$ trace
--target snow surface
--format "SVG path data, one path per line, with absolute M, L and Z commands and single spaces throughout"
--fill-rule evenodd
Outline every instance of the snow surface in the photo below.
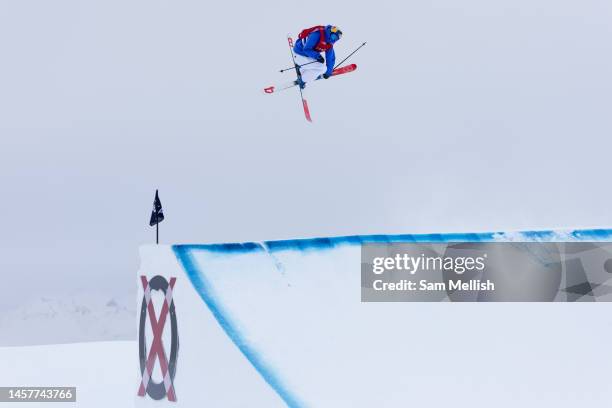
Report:
M 385 242 L 463 240 L 499 241 L 610 240 L 612 231 L 607 230 L 442 235 L 438 234 L 326 238 L 252 243 L 182 246 L 149 246 L 141 248 L 142 262 L 139 274 L 165 274 L 179 277 L 174 291 L 181 344 L 176 383 L 178 406 L 192 407 L 191 400 L 221 408 L 266 407 L 404 407 L 408 401 L 421 407 L 457 406 L 510 408 L 518 406 L 567 408 L 578 405 L 604 406 L 612 397 L 606 361 L 612 360 L 608 341 L 612 334 L 609 303 L 555 304 L 452 304 L 445 303 L 369 304 L 360 303 L 359 242 L 370 241 Z M 38 328 L 38 338 L 80 342 L 71 344 L 0 348 L 0 385 L 78 386 L 78 406 L 90 408 L 164 405 L 136 396 L 139 379 L 137 343 L 133 341 L 80 343 L 113 333 L 129 337 L 135 333 L 135 310 L 117 299 L 85 295 L 81 298 L 53 300 L 44 297 L 27 309 L 4 316 L 3 337 L 23 320 Z M 2 338 L 18 344 L 19 336 Z M 170 341 L 166 330 L 163 342 Z M 156 368 L 154 380 L 161 378 Z
M 137 388 L 133 375 L 137 361 L 137 344 L 133 341 L 116 341 L 73 344 L 20 347 L 0 347 L 0 385 L 5 386 L 77 386 L 77 403 L 35 403 L 1 404 L 3 406 L 35 407 L 48 407 L 119 408 L 132 407 Z
M 177 307 L 181 330 L 181 375 L 175 383 L 184 397 L 178 404 L 196 401 L 194 393 L 206 385 L 194 386 L 190 379 L 240 367 L 233 380 L 218 389 L 242 387 L 260 398 L 253 401 L 261 406 L 284 406 L 263 393 L 255 381 L 234 358 L 237 349 L 288 407 L 404 407 L 408 401 L 422 407 L 456 406 L 489 407 L 544 406 L 569 408 L 577 404 L 603 406 L 612 398 L 605 361 L 612 360 L 608 340 L 612 335 L 609 303 L 571 304 L 520 303 L 468 304 L 432 303 L 360 303 L 360 242 L 528 241 L 612 240 L 611 230 L 551 231 L 491 234 L 363 236 L 213 245 L 180 245 L 173 247 L 192 286 L 178 283 L 185 279 L 179 273 L 173 294 Z M 148 246 L 141 249 L 143 260 L 141 271 L 175 276 L 166 247 Z M 221 328 L 235 347 L 234 353 L 225 347 L 223 354 L 231 358 L 232 364 L 210 364 L 210 356 L 201 354 L 203 344 L 217 349 Z M 200 310 L 203 302 L 206 307 L 202 313 L 181 313 L 179 309 Z

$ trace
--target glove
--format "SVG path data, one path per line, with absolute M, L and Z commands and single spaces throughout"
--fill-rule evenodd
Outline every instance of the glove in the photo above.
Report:
M 319 55 L 317 58 L 317 62 L 322 63 L 326 62 L 325 61 L 323 56 Z
M 324 73 L 323 76 L 324 79 L 327 79 L 331 77 L 331 75 L 326 73 Z

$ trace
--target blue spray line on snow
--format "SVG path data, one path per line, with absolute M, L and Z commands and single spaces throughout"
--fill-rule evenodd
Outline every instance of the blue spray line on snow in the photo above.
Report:
M 231 316 L 222 306 L 204 273 L 200 272 L 194 259 L 191 253 L 193 246 L 185 246 L 175 245 L 173 248 L 175 255 L 185 270 L 195 289 L 210 310 L 217 321 L 228 336 L 241 352 L 264 379 L 288 406 L 290 408 L 303 408 L 304 406 L 282 381 L 274 370 L 268 366 L 258 352 L 251 347 L 238 329 Z
M 330 249 L 340 245 L 356 245 L 380 243 L 439 243 L 462 242 L 556 242 L 579 241 L 612 241 L 612 229 L 585 229 L 560 231 L 550 230 L 534 231 L 508 232 L 462 233 L 426 234 L 367 235 L 344 236 L 321 238 L 312 238 L 270 241 L 264 243 L 269 252 L 285 250 L 296 250 L 300 251 Z M 261 244 L 253 242 L 244 243 L 201 244 L 189 245 L 178 245 L 174 247 L 189 249 L 204 250 L 215 253 L 245 253 L 263 251 Z

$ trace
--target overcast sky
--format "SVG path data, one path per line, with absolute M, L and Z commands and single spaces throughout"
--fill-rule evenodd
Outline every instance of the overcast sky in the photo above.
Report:
M 298 3 L 268 0 L 253 2 L 152 1 L 0 0 L 0 267 L 7 290 L 0 300 L 0 310 L 37 295 L 81 290 L 110 290 L 132 286 L 138 263 L 138 246 L 154 240 L 154 230 L 147 226 L 155 188 L 159 188 L 167 219 L 160 227 L 163 243 L 259 240 L 347 234 L 433 232 L 597 226 L 611 226 L 609 175 L 612 127 L 612 5 L 609 1 L 509 0 L 376 1 L 365 4 L 348 1 Z M 291 79 L 292 74 L 276 72 L 290 63 L 285 36 L 314 24 L 340 25 L 345 34 L 336 47 L 340 58 L 366 40 L 369 44 L 352 59 L 359 67 L 355 73 L 309 86 L 306 92 L 315 124 L 305 122 L 296 90 L 264 96 L 262 87 Z

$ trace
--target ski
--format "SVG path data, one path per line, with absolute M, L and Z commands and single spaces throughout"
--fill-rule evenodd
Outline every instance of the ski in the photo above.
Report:
M 279 85 L 275 85 L 264 88 L 264 93 L 269 94 L 276 93 L 283 90 L 289 89 L 293 87 L 298 85 L 297 81 L 292 81 Z M 352 72 L 357 69 L 357 64 L 351 64 L 346 66 L 337 68 L 332 71 L 332 77 Z M 324 79 L 320 75 L 316 80 Z
M 302 100 L 305 117 L 307 121 L 312 122 L 312 121 L 309 109 L 307 102 L 303 97 L 303 94 L 302 96 Z
M 299 65 L 295 62 L 295 56 L 293 50 L 294 45 L 292 37 L 288 34 L 288 43 L 292 60 L 294 64 L 298 80 L 301 80 L 301 74 L 299 69 Z M 307 101 L 304 97 L 302 88 L 298 87 L 303 106 L 305 117 L 307 121 L 312 122 L 312 121 Z

